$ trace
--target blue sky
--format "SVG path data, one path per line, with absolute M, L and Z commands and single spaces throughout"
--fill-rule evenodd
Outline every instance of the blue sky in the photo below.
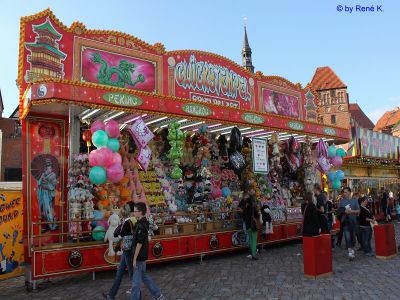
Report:
M 400 1 L 390 0 L 311 0 L 241 1 L 233 0 L 193 1 L 189 0 L 127 1 L 118 0 L 110 1 L 75 0 L 63 1 L 29 1 L 15 0 L 3 1 L 0 22 L 0 34 L 2 41 L 0 48 L 0 86 L 5 107 L 5 116 L 9 116 L 18 104 L 18 91 L 16 85 L 19 30 L 19 20 L 21 16 L 31 15 L 49 7 L 65 25 L 70 26 L 73 21 L 77 20 L 85 24 L 87 28 L 116 30 L 134 35 L 151 44 L 162 42 L 168 50 L 194 49 L 215 52 L 241 64 L 241 50 L 243 43 L 243 18 L 247 16 L 247 24 L 249 41 L 253 51 L 253 65 L 267 75 L 280 75 L 293 82 L 299 82 L 304 85 L 311 80 L 316 68 L 320 66 L 330 66 L 347 85 L 351 102 L 357 102 L 374 123 L 387 110 L 400 105 Z M 354 7 L 358 5 L 382 5 L 384 12 L 337 12 L 337 5 Z

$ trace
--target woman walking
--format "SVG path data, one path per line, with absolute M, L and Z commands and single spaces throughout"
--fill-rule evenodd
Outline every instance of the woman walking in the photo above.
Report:
M 257 248 L 257 238 L 259 214 L 257 210 L 257 206 L 256 204 L 255 197 L 251 195 L 247 192 L 244 192 L 243 197 L 246 201 L 246 206 L 244 212 L 244 219 L 248 234 L 249 238 L 249 246 L 251 254 L 251 259 L 255 260 L 259 259 L 256 256 L 257 251 L 256 246 Z
M 375 221 L 375 220 L 371 212 L 367 207 L 367 205 L 368 201 L 366 197 L 362 197 L 360 200 L 361 203 L 359 219 L 360 225 L 361 240 L 362 244 L 362 249 L 367 256 L 373 256 L 371 245 L 372 232 L 371 223 Z
M 103 293 L 103 297 L 106 299 L 115 299 L 119 289 L 123 276 L 124 272 L 127 267 L 129 276 L 131 280 L 133 273 L 132 258 L 132 254 L 131 249 L 124 249 L 124 239 L 126 240 L 133 239 L 134 227 L 136 222 L 136 218 L 131 216 L 134 210 L 134 202 L 130 202 L 123 206 L 120 211 L 120 215 L 123 220 L 120 226 L 117 227 L 114 233 L 114 237 L 119 237 L 122 241 L 122 249 L 117 249 L 123 251 L 114 281 L 112 286 L 108 293 L 106 292 Z

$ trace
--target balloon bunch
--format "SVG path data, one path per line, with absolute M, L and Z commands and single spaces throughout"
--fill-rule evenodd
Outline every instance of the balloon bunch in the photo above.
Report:
M 328 152 L 329 160 L 333 167 L 339 168 L 342 164 L 343 162 L 343 158 L 346 154 L 345 150 L 342 148 L 337 148 L 336 150 L 336 147 L 333 143 L 330 147 L 329 145 Z M 343 171 L 339 169 L 337 170 L 330 170 L 327 174 L 328 179 L 332 184 L 332 188 L 338 190 L 341 188 L 341 181 L 344 179 L 345 175 Z
M 118 152 L 120 146 L 118 138 L 120 133 L 118 122 L 111 120 L 105 124 L 101 121 L 95 121 L 91 126 L 90 130 L 92 134 L 91 138 L 93 145 L 97 147 L 98 149 L 91 151 L 89 155 L 89 163 L 92 167 L 89 174 L 90 181 L 97 185 L 103 184 L 108 180 L 115 183 L 120 181 L 124 175 L 124 171 L 120 154 Z
M 168 134 L 167 138 L 171 146 L 171 148 L 167 156 L 172 162 L 171 179 L 178 179 L 182 178 L 183 172 L 179 167 L 180 163 L 180 160 L 183 156 L 183 143 L 185 138 L 185 134 L 179 128 L 180 124 L 176 122 L 171 122 L 168 127 Z

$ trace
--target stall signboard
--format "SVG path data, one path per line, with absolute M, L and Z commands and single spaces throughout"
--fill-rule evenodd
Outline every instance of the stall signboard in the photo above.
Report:
M 124 91 L 114 91 L 118 93 L 136 91 L 164 96 L 170 96 L 205 105 L 272 114 L 280 117 L 301 120 L 316 121 L 316 110 L 317 94 L 308 87 L 302 88 L 300 84 L 294 84 L 279 76 L 264 76 L 261 72 L 253 73 L 229 59 L 217 54 L 195 50 L 179 50 L 167 52 L 161 42 L 151 45 L 135 37 L 114 31 L 88 29 L 81 23 L 77 22 L 68 27 L 61 23 L 49 9 L 32 16 L 21 18 L 21 30 L 18 83 L 23 91 L 28 91 L 29 83 L 51 79 L 86 83 L 90 86 L 105 86 Z M 125 100 L 110 96 L 106 100 L 118 106 L 126 102 L 130 106 L 140 105 L 138 101 Z M 24 117 L 29 106 L 31 97 L 20 97 L 20 116 Z M 99 97 L 91 97 L 90 101 L 97 105 Z M 162 102 L 157 98 L 153 102 Z M 155 107 L 160 103 L 154 103 Z
M 264 174 L 268 173 L 269 169 L 268 158 L 268 152 L 267 139 L 259 138 L 252 138 L 252 150 L 253 172 L 256 173 L 260 173 Z
M 23 229 L 23 197 L 21 191 L 0 190 L 0 270 L 0 280 L 21 275 L 24 271 L 21 265 L 24 260 Z
M 254 101 L 254 82 L 253 78 L 239 66 L 224 59 L 200 52 L 184 53 L 178 53 L 168 57 L 168 67 L 172 72 L 169 81 L 173 80 L 174 95 L 179 97 L 210 104 L 223 106 L 240 109 L 252 109 Z
M 399 160 L 400 138 L 378 132 L 373 131 L 363 128 L 357 128 L 356 133 L 358 144 L 357 155 L 362 156 L 378 158 L 394 160 Z

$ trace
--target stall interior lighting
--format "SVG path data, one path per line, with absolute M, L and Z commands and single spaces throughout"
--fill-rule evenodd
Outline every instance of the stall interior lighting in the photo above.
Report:
M 206 123 L 203 121 L 202 122 L 198 122 L 193 124 L 186 125 L 179 128 L 182 129 L 183 129 L 195 126 Z
M 79 117 L 82 117 L 91 111 L 91 109 L 88 109 L 84 110 L 81 114 L 80 112 Z
M 119 112 L 105 119 L 104 122 L 106 122 L 119 116 L 125 113 L 123 112 L 125 111 L 120 111 L 122 112 Z
M 99 111 L 100 111 L 100 109 L 96 109 L 92 111 L 87 114 L 81 118 L 83 119 L 81 120 L 84 120 L 93 115 Z
M 144 123 L 147 125 L 149 125 L 166 119 L 169 117 L 162 117 L 157 119 Z
M 227 130 L 232 128 L 236 126 L 228 126 L 230 127 L 225 127 L 217 129 L 211 130 L 210 133 L 216 132 L 224 130 Z
M 255 130 L 244 133 L 244 135 L 246 135 L 259 132 L 264 131 L 264 129 L 259 129 Z
M 141 116 L 137 116 L 124 122 L 125 124 L 138 120 L 140 118 L 146 117 L 148 115 L 146 114 L 142 114 Z
M 120 130 L 123 130 L 128 124 L 125 123 L 120 126 Z
M 184 119 L 177 121 L 177 123 L 182 123 L 188 121 L 188 119 Z

